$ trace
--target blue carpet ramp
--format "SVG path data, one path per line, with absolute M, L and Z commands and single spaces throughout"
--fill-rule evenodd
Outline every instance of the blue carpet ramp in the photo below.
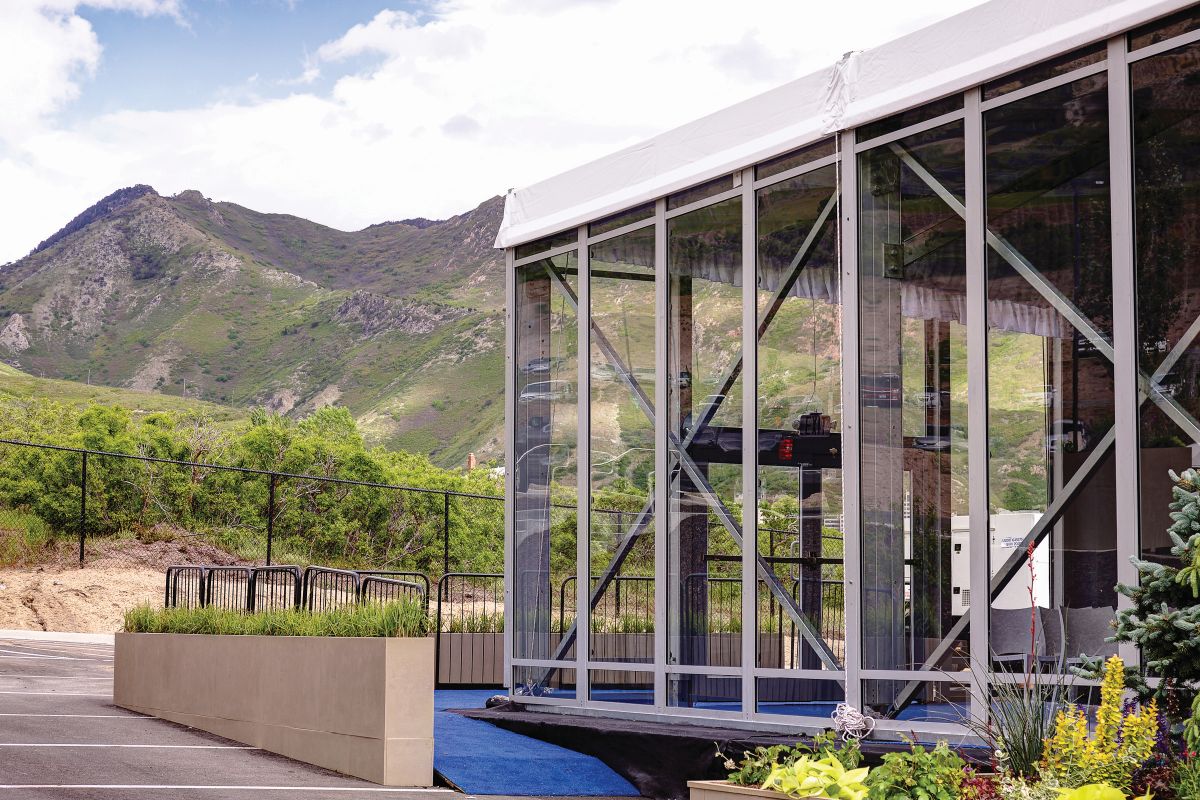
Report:
M 498 728 L 490 723 L 465 718 L 447 710 L 453 708 L 482 708 L 487 698 L 498 692 L 494 690 L 437 690 L 435 696 L 434 738 L 435 743 L 434 768 L 447 782 L 469 794 L 486 795 L 637 797 L 639 793 L 632 785 L 597 758 Z

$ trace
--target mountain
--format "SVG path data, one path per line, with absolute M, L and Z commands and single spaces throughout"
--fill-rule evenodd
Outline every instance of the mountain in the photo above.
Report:
M 356 232 L 339 231 L 295 216 L 261 213 L 232 203 L 211 201 L 193 189 L 167 198 L 145 185 L 118 190 L 84 212 L 22 259 L 0 267 L 0 360 L 32 374 L 145 392 L 157 392 L 241 408 L 260 406 L 296 416 L 332 402 L 350 408 L 373 443 L 427 453 L 442 465 L 461 464 L 470 450 L 485 458 L 500 455 L 503 408 L 503 259 L 491 246 L 502 215 L 503 199 L 495 197 L 466 213 L 440 222 L 421 218 L 377 224 Z

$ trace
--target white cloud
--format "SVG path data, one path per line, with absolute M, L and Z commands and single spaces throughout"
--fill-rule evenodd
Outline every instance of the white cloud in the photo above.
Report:
M 973 5 L 979 0 L 926 0 L 919 13 L 883 0 L 857 0 L 854 28 L 845 25 L 845 4 L 798 3 L 793 0 L 742 0 L 733 7 L 723 0 L 600 0 L 583 4 L 541 0 L 440 0 L 425 13 L 384 11 L 325 44 L 306 62 L 303 80 L 313 81 L 320 72 L 346 72 L 327 93 L 318 94 L 301 81 L 287 98 L 265 99 L 250 95 L 199 108 L 165 112 L 121 111 L 61 128 L 53 115 L 74 97 L 98 62 L 101 44 L 68 0 L 24 5 L 0 31 L 0 74 L 9 74 L 4 36 L 24 43 L 26 87 L 0 85 L 0 104 L 7 116 L 0 128 L 0 217 L 12 224 L 0 230 L 0 262 L 21 255 L 89 203 L 120 186 L 148 182 L 164 193 L 190 188 L 259 209 L 295 213 L 337 227 L 355 229 L 383 219 L 456 214 L 511 186 L 527 184 L 831 63 L 846 50 L 871 46 Z M 140 13 L 183 13 L 174 1 L 101 0 Z M 10 100 L 17 102 L 17 116 L 7 113 Z

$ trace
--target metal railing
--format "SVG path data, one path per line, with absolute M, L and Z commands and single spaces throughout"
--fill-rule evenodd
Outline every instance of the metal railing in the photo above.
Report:
M 404 496 L 430 497 L 429 509 L 422 507 L 420 516 L 423 523 L 429 516 L 440 516 L 440 560 L 443 573 L 452 571 L 451 535 L 455 528 L 455 517 L 477 519 L 483 515 L 476 510 L 459 508 L 463 503 L 480 502 L 489 504 L 497 522 L 494 534 L 497 546 L 502 540 L 501 521 L 504 501 L 503 496 L 410 486 L 262 469 L 30 442 L 0 438 L 0 445 L 78 455 L 76 479 L 64 488 L 78 492 L 74 526 L 78 564 L 86 563 L 88 536 L 96 536 L 96 493 L 94 486 L 105 477 L 102 467 L 111 460 L 187 470 L 192 474 L 207 472 L 241 475 L 249 479 L 266 479 L 265 498 L 259 512 L 259 535 L 263 537 L 259 558 L 252 559 L 268 566 L 272 564 L 279 537 L 278 529 L 285 501 L 283 487 L 293 484 L 312 494 L 306 487 L 378 490 Z M 155 507 L 154 497 L 141 497 L 143 507 Z M 302 539 L 314 531 L 290 531 Z M 93 507 L 89 517 L 89 499 Z
M 360 603 L 383 603 L 414 598 L 425 610 L 429 609 L 428 578 L 420 573 L 386 573 L 344 570 L 311 566 L 304 569 L 291 565 L 252 567 L 212 565 L 177 565 L 166 568 L 164 606 L 189 608 L 212 607 L 249 613 L 260 611 L 298 609 L 321 612 Z

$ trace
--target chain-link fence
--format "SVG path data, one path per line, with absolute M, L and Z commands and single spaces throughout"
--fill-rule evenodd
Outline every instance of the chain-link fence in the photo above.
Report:
M 406 571 L 436 576 L 448 572 L 503 572 L 503 497 L 263 470 L 0 440 L 0 566 L 75 565 L 145 566 L 159 570 L 173 564 L 238 565 L 319 564 L 357 570 Z

